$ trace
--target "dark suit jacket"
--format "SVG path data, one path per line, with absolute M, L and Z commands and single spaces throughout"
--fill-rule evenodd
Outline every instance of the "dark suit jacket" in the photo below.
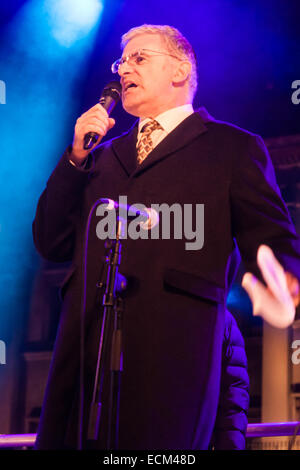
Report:
M 76 447 L 76 411 L 78 407 L 79 332 L 82 285 L 83 248 L 86 223 L 90 209 L 98 198 L 107 197 L 118 201 L 120 195 L 127 195 L 128 204 L 141 203 L 150 208 L 151 204 L 204 204 L 204 247 L 197 251 L 186 251 L 185 239 L 155 240 L 123 240 L 121 271 L 130 281 L 123 318 L 124 362 L 120 407 L 120 449 L 206 449 L 209 445 L 218 407 L 225 305 L 231 277 L 236 267 L 234 263 L 237 242 L 247 269 L 257 274 L 256 253 L 261 242 L 271 246 L 285 268 L 300 277 L 300 255 L 299 242 L 276 184 L 272 165 L 261 138 L 229 124 L 215 121 L 202 109 L 186 119 L 154 149 L 140 167 L 136 167 L 136 126 L 127 133 L 98 147 L 91 155 L 87 167 L 79 169 L 69 164 L 67 151 L 56 167 L 39 202 L 33 228 L 35 244 L 42 256 L 53 261 L 73 260 L 73 270 L 63 290 L 64 302 L 42 415 L 37 444 L 38 448 Z M 95 285 L 101 275 L 104 252 L 103 242 L 96 237 L 96 225 L 100 218 L 94 214 L 91 219 L 87 257 L 87 289 L 85 323 L 85 370 L 86 378 L 85 403 L 90 399 L 101 319 L 101 296 Z

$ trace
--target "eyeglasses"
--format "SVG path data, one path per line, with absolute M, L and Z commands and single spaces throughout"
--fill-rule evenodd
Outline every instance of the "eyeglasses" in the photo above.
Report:
M 152 56 L 155 55 L 164 55 L 172 57 L 178 59 L 176 60 L 181 60 L 180 58 L 174 55 L 168 53 L 146 49 L 140 49 L 126 56 L 122 57 L 114 62 L 111 67 L 112 74 L 113 73 L 117 73 L 119 70 L 120 66 L 122 66 L 125 62 L 130 65 L 132 66 L 136 66 L 141 65 L 146 61 L 149 56 L 150 55 L 145 54 L 144 51 L 153 52 Z

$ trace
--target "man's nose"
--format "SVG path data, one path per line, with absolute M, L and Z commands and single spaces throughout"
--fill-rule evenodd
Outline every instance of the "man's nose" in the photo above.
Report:
M 131 72 L 132 70 L 132 65 L 129 64 L 128 61 L 124 61 L 123 63 L 119 65 L 118 72 L 119 76 L 121 77 L 127 73 Z

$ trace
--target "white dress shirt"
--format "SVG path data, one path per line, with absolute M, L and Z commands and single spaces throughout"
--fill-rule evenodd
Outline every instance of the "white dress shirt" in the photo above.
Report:
M 157 129 L 152 132 L 151 137 L 153 144 L 153 148 L 156 146 L 172 131 L 185 119 L 189 116 L 194 113 L 192 104 L 186 104 L 181 106 L 170 109 L 162 113 L 154 118 L 161 126 L 164 130 Z M 138 129 L 138 133 L 137 146 L 141 137 L 141 130 L 146 123 L 153 119 L 147 118 L 139 121 Z

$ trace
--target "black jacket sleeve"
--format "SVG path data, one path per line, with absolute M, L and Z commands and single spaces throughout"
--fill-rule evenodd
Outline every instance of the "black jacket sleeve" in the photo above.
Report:
M 285 270 L 290 272 L 300 280 L 300 241 L 289 215 L 287 208 L 281 196 L 276 180 L 272 162 L 263 141 L 258 135 L 246 134 L 247 144 L 242 147 L 247 150 L 241 155 L 237 154 L 233 166 L 233 178 L 231 186 L 232 220 L 233 234 L 236 238 L 246 269 L 261 279 L 261 275 L 256 262 L 257 250 L 262 243 L 271 247 L 275 255 Z
M 247 370 L 247 361 L 243 338 L 235 320 L 231 314 L 227 311 L 223 346 L 222 369 L 220 395 L 219 404 L 215 424 L 212 443 L 213 448 L 217 450 L 243 450 L 245 447 L 245 438 L 247 427 L 247 415 L 249 404 L 249 378 Z
M 90 154 L 87 165 L 82 168 L 78 168 L 72 165 L 69 160 L 71 152 L 71 148 L 68 148 L 58 163 L 55 169 L 48 180 L 47 185 L 38 202 L 35 218 L 33 222 L 33 237 L 35 245 L 39 253 L 46 259 L 55 262 L 67 262 L 73 259 L 76 240 L 75 241 L 76 225 L 79 221 L 85 187 L 88 182 L 91 173 L 90 169 L 93 165 L 93 158 Z

